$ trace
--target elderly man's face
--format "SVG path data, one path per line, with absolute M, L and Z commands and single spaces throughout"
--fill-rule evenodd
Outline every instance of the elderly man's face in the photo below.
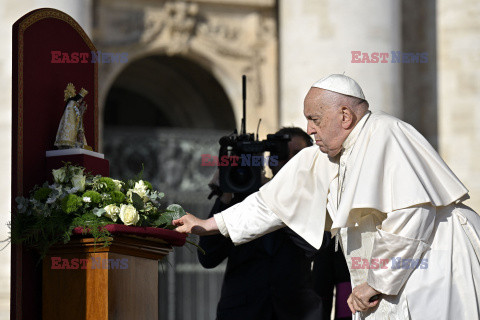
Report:
M 342 121 L 343 115 L 341 109 L 331 105 L 332 100 L 327 97 L 333 93 L 331 93 L 319 88 L 311 88 L 306 97 L 304 103 L 304 114 L 307 120 L 307 133 L 314 136 L 315 142 L 320 148 L 322 152 L 326 153 L 331 157 L 336 156 L 342 149 L 342 145 L 348 134 L 345 133 L 342 127 Z

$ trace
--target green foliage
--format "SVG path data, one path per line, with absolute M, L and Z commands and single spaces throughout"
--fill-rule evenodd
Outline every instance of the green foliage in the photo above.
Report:
M 52 191 L 53 190 L 47 187 L 43 187 L 38 189 L 34 192 L 34 194 L 33 198 L 38 201 L 42 202 L 47 200 Z
M 149 190 L 153 190 L 153 187 L 151 183 L 147 181 L 144 181 L 144 182 L 147 186 Z
M 11 233 L 10 237 L 13 243 L 21 243 L 38 251 L 43 259 L 49 249 L 53 244 L 64 241 L 65 234 L 65 230 L 68 230 L 74 217 L 73 215 L 67 215 L 62 211 L 53 211 L 48 217 L 40 215 L 30 215 L 16 214 L 13 219 L 11 225 Z
M 135 183 L 136 181 L 131 179 L 129 181 L 128 179 L 125 183 L 126 189 L 133 189 L 135 185 Z
M 104 204 L 105 206 L 111 204 L 118 204 L 125 203 L 126 199 L 125 194 L 119 191 L 112 191 L 112 192 L 105 194 Z
M 67 196 L 62 199 L 61 205 L 63 212 L 67 213 L 68 214 L 75 212 L 82 206 L 82 198 L 74 194 L 68 194 Z
M 173 204 L 162 210 L 160 206 L 160 201 L 165 195 L 153 189 L 152 184 L 139 178 L 126 181 L 114 180 L 110 178 L 85 174 L 84 168 L 65 163 L 62 168 L 54 170 L 54 183 L 49 185 L 47 181 L 40 187 L 35 187 L 28 197 L 16 197 L 17 209 L 10 225 L 11 229 L 10 240 L 14 243 L 21 243 L 38 251 L 43 258 L 50 247 L 57 243 L 67 243 L 70 239 L 73 229 L 77 227 L 83 228 L 83 232 L 91 234 L 95 241 L 103 241 L 106 246 L 110 244 L 111 234 L 105 229 L 106 225 L 114 223 L 124 224 L 120 215 L 121 207 L 130 204 L 136 209 L 129 209 L 129 216 L 127 223 L 139 220 L 135 225 L 173 229 L 172 220 L 180 217 L 186 213 L 180 205 Z
M 187 214 L 186 213 L 182 207 L 180 205 L 176 204 L 172 204 L 167 207 L 167 212 L 171 212 L 173 213 L 172 215 L 174 219 L 178 219 L 183 216 Z
M 114 191 L 110 193 L 110 196 L 114 204 L 115 203 L 124 203 L 126 198 L 124 194 L 122 192 L 118 191 Z
M 100 178 L 94 180 L 94 187 L 93 185 L 94 190 L 101 192 L 111 192 L 117 190 L 116 185 L 112 179 L 108 177 L 98 177 Z
M 134 207 L 138 210 L 143 210 L 144 208 L 144 204 L 143 200 L 137 193 L 133 192 L 132 193 L 132 203 Z
M 156 220 L 151 223 L 157 227 L 161 227 L 169 229 L 173 229 L 172 221 L 178 219 L 187 214 L 184 210 L 180 205 L 176 204 L 172 204 L 167 207 L 166 212 L 160 215 Z
M 100 204 L 102 200 L 102 196 L 98 192 L 91 190 L 84 192 L 82 196 L 83 201 L 87 200 L 84 198 L 88 198 L 90 203 L 96 204 Z
M 68 241 L 66 234 L 64 239 L 64 243 L 68 243 L 69 237 L 72 231 L 76 227 L 82 227 L 82 235 L 91 234 L 95 240 L 95 244 L 99 241 L 104 241 L 104 247 L 111 245 L 111 238 L 110 240 L 111 233 L 103 227 L 113 222 L 105 218 L 99 218 L 92 213 L 86 213 L 77 217 L 73 220 L 68 232 L 65 233 L 68 234 Z

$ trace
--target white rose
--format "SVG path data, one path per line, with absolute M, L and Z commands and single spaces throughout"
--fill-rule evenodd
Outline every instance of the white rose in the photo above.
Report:
M 141 179 L 140 181 L 135 183 L 135 185 L 133 189 L 129 189 L 126 194 L 129 199 L 130 199 L 130 202 L 132 202 L 132 193 L 136 193 L 137 194 L 142 198 L 143 202 L 147 202 L 149 199 L 149 197 L 147 195 L 148 188 Z
M 122 181 L 114 179 L 111 180 L 114 182 L 114 183 L 116 187 L 117 191 L 121 191 L 122 183 L 123 185 Z
M 145 197 L 148 190 L 148 188 L 146 184 L 145 184 L 143 180 L 139 180 L 141 181 L 136 182 L 133 190 L 143 198 Z
M 118 216 L 120 212 L 120 208 L 117 206 L 113 204 L 111 204 L 104 207 L 105 212 L 106 210 L 105 216 L 106 216 L 112 220 L 114 222 L 116 222 L 118 218 Z
M 82 200 L 86 203 L 90 203 L 91 202 L 91 198 L 89 197 L 83 197 Z
M 59 169 L 53 169 L 52 172 L 54 179 L 55 182 L 58 183 L 64 183 L 66 178 L 66 175 L 65 168 L 63 167 Z
M 123 204 L 122 206 L 121 204 L 119 216 L 122 221 L 125 225 L 134 225 L 139 221 L 140 217 L 137 211 L 133 205 L 127 205 Z
M 81 175 L 74 175 L 71 179 L 71 180 L 73 187 L 79 189 L 77 190 L 83 192 L 85 189 L 85 176 Z

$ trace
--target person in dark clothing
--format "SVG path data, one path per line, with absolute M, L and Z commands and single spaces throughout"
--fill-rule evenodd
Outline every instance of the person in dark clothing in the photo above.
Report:
M 313 256 L 318 251 L 287 227 L 285 227 L 241 246 L 234 246 L 230 239 L 219 235 L 201 236 L 199 245 L 207 254 L 198 253 L 199 262 L 206 268 L 214 268 L 227 258 L 227 265 L 220 300 L 217 307 L 217 320 L 275 320 L 279 319 L 292 320 L 312 320 L 329 319 L 323 317 L 322 299 L 313 291 L 311 275 L 311 265 Z M 299 128 L 283 128 L 278 133 L 290 134 L 291 138 L 289 145 L 289 159 L 305 147 L 312 145 L 312 141 L 309 135 Z M 211 211 L 210 216 L 242 201 L 247 195 L 234 195 L 224 194 L 217 199 Z M 272 172 L 276 174 L 284 162 L 277 167 L 272 167 Z M 330 239 L 325 236 L 324 243 L 325 247 L 330 243 Z
M 352 314 L 347 304 L 347 300 L 352 291 L 350 279 L 350 274 L 343 253 L 339 245 L 337 252 L 335 249 L 335 241 L 330 241 L 327 247 L 320 253 L 315 256 L 312 272 L 313 276 L 313 286 L 316 293 L 322 298 L 324 315 L 324 319 L 330 319 L 333 305 L 333 289 L 336 288 L 335 301 L 335 320 L 347 320 L 352 319 Z M 330 231 L 326 233 L 330 236 Z

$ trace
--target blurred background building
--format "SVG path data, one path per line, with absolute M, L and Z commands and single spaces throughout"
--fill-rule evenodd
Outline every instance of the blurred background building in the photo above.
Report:
M 191 212 L 206 216 L 213 203 L 206 198 L 209 192 L 207 184 L 215 168 L 201 166 L 201 153 L 218 153 L 218 139 L 240 125 L 242 100 L 241 91 L 241 74 L 247 74 L 247 131 L 254 132 L 261 117 L 260 138 L 284 125 L 306 126 L 302 111 L 303 99 L 311 84 L 321 77 L 334 73 L 344 73 L 359 81 L 372 109 L 388 112 L 414 125 L 438 150 L 448 164 L 470 190 L 471 199 L 466 203 L 480 211 L 480 111 L 480 73 L 480 2 L 473 0 L 373 0 L 369 1 L 299 0 L 79 0 L 5 0 L 0 3 L 0 119 L 0 190 L 3 200 L 0 204 L 0 239 L 7 239 L 10 214 L 11 147 L 11 26 L 21 16 L 35 8 L 50 7 L 64 11 L 78 21 L 101 53 L 127 54 L 127 61 L 99 63 L 99 97 L 101 150 L 111 162 L 111 176 L 125 178 L 135 176 L 144 165 L 144 176 L 168 196 L 167 202 L 178 202 Z M 224 269 L 203 270 L 197 262 L 194 247 L 177 249 L 159 269 L 161 274 L 160 311 L 163 319 L 213 319 Z M 10 251 L 7 246 L 0 254 L 0 320 L 9 318 L 9 293 Z M 373 53 L 389 53 L 386 63 L 357 63 L 353 51 L 366 52 L 371 59 Z M 392 62 L 397 52 L 427 57 L 426 61 Z

